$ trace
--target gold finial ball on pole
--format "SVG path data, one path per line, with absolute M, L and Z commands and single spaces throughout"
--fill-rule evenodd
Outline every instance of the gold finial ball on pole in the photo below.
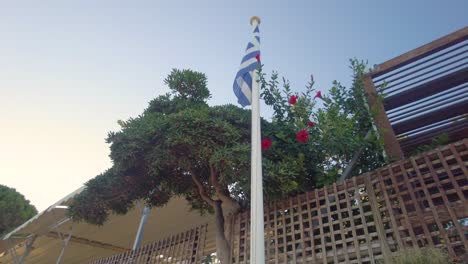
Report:
M 251 16 L 250 23 L 253 27 L 255 20 L 258 26 L 261 22 L 260 18 L 257 16 L 253 16 L 252 18 Z

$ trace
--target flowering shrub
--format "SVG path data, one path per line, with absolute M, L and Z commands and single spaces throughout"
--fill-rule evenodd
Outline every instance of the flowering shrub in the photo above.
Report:
M 261 142 L 261 148 L 262 150 L 266 150 L 270 149 L 270 148 L 272 144 L 272 142 L 270 138 L 264 138 Z
M 321 90 L 315 90 L 313 75 L 304 92 L 298 94 L 293 92 L 288 81 L 284 77 L 280 86 L 278 73 L 273 72 L 268 81 L 265 73 L 261 72 L 262 97 L 267 105 L 273 108 L 272 124 L 276 131 L 269 131 L 266 127 L 262 133 L 276 143 L 274 148 L 282 148 L 290 151 L 282 158 L 283 162 L 295 155 L 300 162 L 304 156 L 308 163 L 302 163 L 303 169 L 302 173 L 309 174 L 307 178 L 312 178 L 313 186 L 321 186 L 332 183 L 339 177 L 355 153 L 363 146 L 363 152 L 352 172 L 352 176 L 376 169 L 386 163 L 383 154 L 382 142 L 372 128 L 372 117 L 365 100 L 362 77 L 365 72 L 365 63 L 354 59 L 350 61 L 353 74 L 353 82 L 351 88 L 346 88 L 336 81 L 325 96 Z M 279 171 L 293 171 L 286 178 L 294 179 L 299 171 L 290 170 L 294 166 L 293 162 Z M 369 130 L 373 132 L 368 140 L 363 139 Z M 272 164 L 273 168 L 264 171 L 279 173 Z M 272 149 L 267 155 L 268 160 L 276 150 Z M 296 134 L 290 138 L 285 136 L 292 133 Z M 322 102 L 321 106 L 317 107 L 318 101 Z
M 314 99 L 317 98 L 323 99 L 322 98 L 322 96 L 321 91 L 317 91 L 316 96 L 315 94 Z
M 289 102 L 291 105 L 295 105 L 297 102 L 298 96 L 294 95 L 292 95 L 289 100 Z
M 296 135 L 296 138 L 298 142 L 307 142 L 307 140 L 309 136 L 309 134 L 306 129 L 304 129 L 300 130 Z

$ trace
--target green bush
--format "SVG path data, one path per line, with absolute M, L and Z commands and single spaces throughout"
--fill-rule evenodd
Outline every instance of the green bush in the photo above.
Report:
M 422 249 L 410 249 L 399 252 L 399 255 L 392 258 L 390 263 L 395 264 L 445 264 L 452 263 L 449 257 L 446 252 L 440 249 L 434 248 L 424 248 Z

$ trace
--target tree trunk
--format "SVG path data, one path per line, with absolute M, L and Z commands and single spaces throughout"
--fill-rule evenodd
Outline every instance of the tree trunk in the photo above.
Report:
M 218 260 L 223 264 L 232 264 L 232 251 L 231 247 L 233 222 L 234 218 L 239 212 L 241 207 L 237 202 L 229 196 L 228 188 L 219 184 L 214 168 L 210 166 L 210 179 L 211 183 L 214 187 L 218 200 L 214 200 L 207 194 L 201 181 L 191 170 L 191 176 L 193 181 L 196 186 L 201 199 L 208 203 L 208 204 L 214 208 L 215 214 L 216 241 L 217 255 Z
M 215 227 L 216 225 L 216 239 L 217 257 L 222 264 L 231 264 L 232 260 L 231 255 L 231 244 L 230 246 L 231 241 L 228 240 L 226 235 L 225 231 L 225 217 L 223 213 L 222 205 L 222 201 L 216 201 L 214 207 L 216 222 Z M 230 230 L 231 223 L 228 218 L 228 223 L 226 223 L 229 227 L 227 230 Z

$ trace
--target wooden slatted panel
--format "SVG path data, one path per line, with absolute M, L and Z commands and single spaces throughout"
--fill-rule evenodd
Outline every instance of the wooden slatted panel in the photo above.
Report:
M 279 261 L 279 257 L 278 246 L 279 248 L 278 241 L 278 220 L 279 222 L 278 217 L 276 213 L 277 212 L 277 208 L 276 203 L 273 208 L 272 215 L 273 213 L 273 221 L 274 221 L 273 225 L 274 231 L 273 231 L 275 236 L 274 239 L 274 243 L 273 247 L 274 253 L 274 263 L 276 264 L 280 263 Z
M 401 248 L 433 246 L 446 248 L 450 255 L 462 255 L 468 251 L 468 140 L 464 140 L 405 160 L 399 161 L 377 170 L 331 186 L 315 190 L 283 201 L 270 204 L 265 210 L 266 244 L 266 263 L 376 263 L 396 254 Z M 248 214 L 244 213 L 238 217 L 240 235 L 234 236 L 236 248 L 233 257 L 234 263 L 248 263 L 248 244 L 249 223 Z
M 340 193 L 338 190 L 336 183 L 333 184 L 333 189 L 335 196 L 336 202 L 337 200 L 336 206 L 338 214 L 338 219 L 335 219 L 338 221 L 339 227 L 339 234 L 341 237 L 341 246 L 343 249 L 344 261 L 345 263 L 349 263 L 349 258 L 347 242 L 346 235 L 346 227 L 342 226 L 344 225 L 344 220 L 341 212 L 342 208 L 341 206 L 341 202 L 339 198 Z
M 200 263 L 203 258 L 203 251 L 205 244 L 207 230 L 207 226 L 206 224 L 180 234 L 176 234 L 160 241 L 153 242 L 137 249 L 129 251 L 116 255 L 89 262 L 93 264 L 144 264 L 169 263 L 182 263 L 186 264 L 193 263 Z
M 249 241 L 249 233 L 250 228 L 249 223 L 249 216 L 247 211 L 243 213 L 239 214 L 236 218 L 234 222 L 235 223 L 234 230 L 235 233 L 233 237 L 234 241 L 233 240 L 232 245 L 233 253 L 232 251 L 233 259 L 233 263 L 248 263 Z
M 302 262 L 308 261 L 307 260 L 308 256 L 306 252 L 306 248 L 308 248 L 306 241 L 310 242 L 311 233 L 309 230 L 305 230 L 304 225 L 305 219 L 307 219 L 307 214 L 304 215 L 304 209 L 303 211 L 305 199 L 306 194 L 305 196 L 304 194 L 296 197 L 297 199 L 297 206 L 299 211 L 298 214 L 299 222 L 298 226 L 299 242 L 296 246 L 298 248 L 300 247 L 301 251 L 302 252 L 298 253 L 298 258 L 299 256 Z
M 270 212 L 270 214 L 266 214 L 265 223 L 265 228 L 266 226 L 265 233 L 265 250 L 266 256 L 265 254 L 266 263 L 274 263 L 274 252 L 271 251 L 272 248 L 274 249 L 274 247 L 275 246 L 271 247 L 271 243 L 275 244 L 273 231 L 274 229 L 274 224 L 272 221 L 273 216 Z M 267 209 L 265 210 L 269 211 L 271 210 Z
M 312 228 L 312 216 L 311 209 L 315 207 L 313 207 L 309 198 L 312 194 L 313 193 L 307 193 L 305 194 L 306 200 L 306 205 L 305 205 L 307 212 L 307 218 L 310 220 L 304 222 L 303 224 L 305 229 L 307 229 L 311 232 L 310 242 L 306 242 L 308 246 L 306 250 L 306 254 L 309 255 L 311 254 L 313 259 L 314 263 L 317 263 L 317 259 L 314 240 L 319 235 L 316 235 L 316 233 Z
M 368 175 L 368 177 L 364 177 L 365 186 L 367 191 L 368 196 L 368 200 L 372 214 L 373 215 L 368 216 L 375 220 L 372 226 L 367 227 L 368 232 L 372 233 L 377 231 L 377 237 L 373 234 L 372 243 L 372 251 L 370 254 L 373 261 L 380 259 L 387 261 L 390 259 L 391 255 L 389 244 L 389 239 L 393 244 L 393 237 L 387 237 L 387 231 L 383 220 L 386 215 L 388 215 L 388 211 L 386 207 L 382 206 L 382 202 L 380 182 L 377 177 L 377 174 L 373 173 Z M 381 255 L 375 253 L 374 245 L 377 245 L 381 250 Z M 374 255 L 376 255 L 374 260 Z
M 270 204 L 265 210 L 266 263 L 377 263 L 390 255 L 395 255 L 401 248 L 433 246 L 447 249 L 452 256 L 465 254 L 468 250 L 468 140 L 460 141 L 414 157 L 394 163 L 369 173 L 355 177 L 342 183 L 319 189 L 282 201 Z M 129 263 L 132 259 L 139 263 L 151 264 L 156 263 L 200 263 L 207 234 L 207 226 L 202 226 L 158 242 L 151 243 L 136 251 L 123 253 L 96 261 L 91 263 Z M 240 213 L 234 220 L 233 257 L 233 263 L 249 263 L 249 212 Z
M 375 218 L 380 218 L 380 210 L 377 206 L 371 206 L 363 176 L 341 184 L 293 197 L 283 202 L 275 203 L 265 209 L 266 229 L 266 263 L 309 263 L 314 261 L 318 263 L 376 263 L 377 260 L 382 259 L 382 245 L 378 239 L 385 237 L 387 228 L 381 228 L 380 236 L 377 230 Z M 241 223 L 240 228 L 241 232 L 234 244 L 239 246 L 238 253 L 247 248 L 242 237 L 246 236 L 249 230 L 244 228 L 248 225 L 246 214 L 242 214 L 237 222 Z M 234 256 L 235 263 L 247 263 L 243 253 L 240 257 Z M 375 207 L 376 212 L 371 211 Z
M 319 199 L 320 199 L 319 193 L 317 189 L 316 188 L 314 192 L 315 196 L 315 204 L 317 209 L 314 214 L 314 216 L 316 212 L 318 220 L 317 218 L 314 222 L 313 220 L 313 229 L 317 228 L 319 231 L 321 235 L 319 237 L 321 238 L 316 240 L 317 244 L 319 244 L 320 248 L 318 252 L 320 257 L 322 261 L 322 263 L 326 264 L 327 263 L 326 254 L 325 237 L 324 232 L 325 229 L 323 221 L 322 211 L 323 211 L 321 207 L 322 204 Z
M 385 183 L 381 171 L 377 171 L 377 177 L 379 181 L 378 190 L 383 198 L 384 199 L 377 202 L 386 209 L 385 214 L 386 218 L 383 219 L 384 223 L 384 228 L 386 231 L 387 239 L 391 238 L 392 240 L 396 240 L 397 244 L 390 250 L 395 251 L 399 248 L 403 247 L 402 239 L 398 230 L 398 226 L 393 211 L 392 204 L 390 201 L 389 188 L 392 188 L 391 180 L 389 184 L 387 180 Z M 389 245 L 393 245 L 390 242 Z M 389 187 L 386 186 L 389 185 Z
M 346 206 L 347 210 L 345 216 L 347 220 L 347 225 L 351 230 L 351 236 L 353 240 L 353 244 L 354 248 L 353 253 L 355 253 L 351 255 L 351 259 L 350 262 L 353 263 L 361 263 L 362 261 L 360 250 L 360 243 L 358 240 L 358 236 L 356 230 L 355 221 L 353 220 L 353 216 L 352 203 L 350 198 L 355 196 L 354 195 L 354 190 L 350 191 L 347 187 L 346 190 L 344 199 L 346 200 Z M 352 186 L 354 189 L 354 183 L 353 181 L 349 181 L 344 183 L 346 185 Z

